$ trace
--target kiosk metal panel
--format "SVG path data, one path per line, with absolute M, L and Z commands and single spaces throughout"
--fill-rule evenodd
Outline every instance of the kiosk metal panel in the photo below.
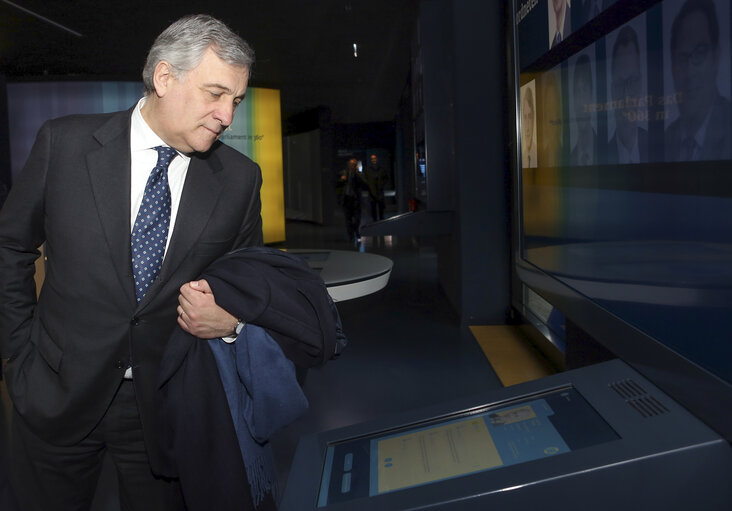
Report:
M 416 411 L 410 411 L 369 422 L 305 437 L 300 441 L 280 507 L 281 511 L 443 509 L 457 510 L 486 509 L 486 505 L 523 509 L 551 501 L 566 510 L 641 509 L 692 509 L 703 501 L 705 510 L 728 510 L 732 504 L 732 489 L 727 481 L 732 470 L 732 448 L 725 440 L 622 361 L 614 360 Z

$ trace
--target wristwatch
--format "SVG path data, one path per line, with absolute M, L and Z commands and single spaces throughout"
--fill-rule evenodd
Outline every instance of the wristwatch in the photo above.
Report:
M 246 323 L 241 319 L 238 319 L 238 321 L 235 327 L 234 331 L 236 336 L 238 336 L 241 332 Z

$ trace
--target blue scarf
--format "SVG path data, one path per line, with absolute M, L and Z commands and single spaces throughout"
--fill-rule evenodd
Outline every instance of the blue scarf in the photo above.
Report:
M 276 469 L 269 440 L 274 433 L 300 416 L 307 410 L 308 402 L 296 379 L 295 366 L 283 353 L 280 347 L 264 329 L 255 325 L 246 324 L 234 343 L 227 343 L 220 339 L 209 339 L 208 343 L 215 358 L 230 410 L 250 486 L 255 507 L 261 502 L 265 494 L 269 492 L 276 498 L 278 490 Z

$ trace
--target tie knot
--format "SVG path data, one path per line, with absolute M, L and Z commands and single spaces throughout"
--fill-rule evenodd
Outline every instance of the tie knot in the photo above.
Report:
M 172 160 L 177 154 L 177 153 L 173 148 L 164 146 L 158 146 L 154 148 L 158 153 L 158 158 L 157 162 L 156 167 L 160 167 L 167 168 Z

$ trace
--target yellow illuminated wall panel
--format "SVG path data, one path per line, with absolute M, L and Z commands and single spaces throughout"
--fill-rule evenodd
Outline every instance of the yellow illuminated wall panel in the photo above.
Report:
M 245 99 L 238 108 L 231 128 L 222 135 L 221 140 L 249 157 L 260 165 L 263 178 L 261 193 L 264 242 L 269 243 L 285 241 L 285 215 L 283 181 L 283 167 L 280 98 L 280 90 L 249 87 Z

